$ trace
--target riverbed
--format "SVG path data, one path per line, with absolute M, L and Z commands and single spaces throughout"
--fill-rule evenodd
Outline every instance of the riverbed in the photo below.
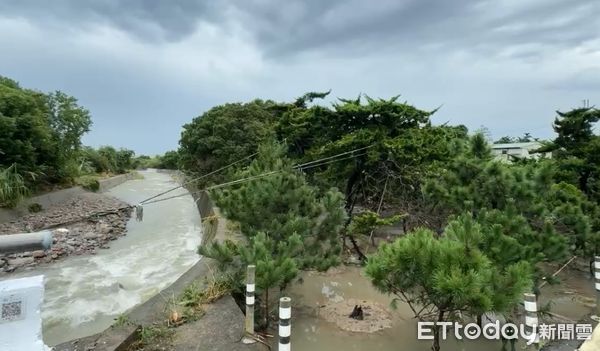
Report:
M 115 318 L 148 299 L 173 282 L 200 259 L 196 251 L 201 241 L 201 220 L 191 194 L 145 206 L 143 221 L 138 222 L 134 217 L 127 223 L 127 235 L 111 242 L 108 249 L 100 250 L 93 256 L 69 257 L 63 261 L 50 265 L 37 267 L 12 277 L 44 274 L 46 281 L 45 298 L 42 309 L 44 342 L 51 346 L 70 340 L 98 333 L 113 324 Z M 142 171 L 143 179 L 128 181 L 106 192 L 130 204 L 135 204 L 149 197 L 178 185 L 168 174 L 154 171 Z M 185 189 L 179 189 L 168 194 L 170 196 L 187 193 Z

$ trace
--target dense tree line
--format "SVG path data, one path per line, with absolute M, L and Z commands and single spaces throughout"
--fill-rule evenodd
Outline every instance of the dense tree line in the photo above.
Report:
M 144 169 L 148 168 L 163 169 L 169 169 L 176 170 L 181 167 L 180 162 L 181 164 L 179 153 L 180 152 L 172 150 L 166 152 L 162 155 L 156 155 L 152 157 L 151 156 L 143 155 L 138 156 L 132 161 L 136 168 L 140 168 Z
M 80 176 L 99 173 L 122 173 L 135 167 L 134 151 L 124 149 L 118 149 L 108 146 L 104 146 L 97 149 L 82 146 L 81 137 L 90 130 L 92 123 L 90 112 L 78 104 L 77 99 L 62 92 L 43 93 L 38 91 L 23 88 L 13 80 L 0 76 L 0 206 L 15 206 L 21 198 L 31 193 L 56 186 L 64 186 L 77 183 Z M 86 179 L 84 185 L 91 185 Z
M 202 186 L 264 174 L 276 170 L 285 172 L 213 191 L 213 196 L 225 215 L 239 223 L 249 244 L 218 243 L 202 252 L 215 258 L 239 276 L 247 263 L 259 263 L 257 280 L 263 294 L 271 287 L 285 288 L 300 268 L 326 269 L 349 243 L 366 264 L 366 271 L 375 286 L 409 304 L 418 318 L 445 321 L 466 318 L 477 319 L 487 311 L 512 319 L 524 291 L 539 292 L 540 282 L 548 280 L 543 263 L 560 263 L 574 254 L 590 258 L 599 253 L 600 236 L 599 205 L 600 137 L 593 133 L 593 125 L 599 120 L 600 112 L 594 108 L 576 109 L 558 115 L 553 124 L 557 137 L 551 141 L 543 141 L 539 152 L 552 152 L 553 157 L 507 163 L 494 159 L 485 136 L 471 133 L 463 126 L 432 126 L 430 118 L 435 111 L 421 110 L 396 98 L 376 100 L 363 95 L 355 99 L 341 99 L 328 106 L 314 103 L 328 93 L 306 93 L 289 104 L 258 100 L 247 103 L 227 104 L 213 108 L 184 127 L 179 150 L 181 168 L 194 175 L 207 174 L 237 162 L 230 168 L 203 180 Z M 402 220 L 405 233 L 392 242 L 383 244 L 368 257 L 361 250 L 361 241 L 377 227 Z M 341 248 L 331 236 L 326 240 L 329 244 L 315 248 L 308 246 L 303 238 L 320 237 L 317 222 L 336 212 L 330 233 L 342 244 Z M 303 170 L 290 166 L 328 157 L 354 149 L 361 150 L 340 162 L 330 162 Z M 497 142 L 520 142 L 539 141 L 526 132 L 522 138 L 503 137 Z M 383 219 L 378 213 L 382 206 L 396 210 L 396 215 Z M 283 151 L 259 146 L 264 143 L 282 145 Z M 326 207 L 321 202 L 327 198 L 338 199 Z M 367 210 L 356 214 L 356 204 Z M 441 348 L 437 338 L 433 349 Z

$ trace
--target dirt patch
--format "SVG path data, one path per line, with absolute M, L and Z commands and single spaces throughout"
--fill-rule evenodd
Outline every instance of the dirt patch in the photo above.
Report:
M 383 329 L 392 327 L 392 317 L 390 312 L 380 304 L 370 301 L 355 299 L 352 298 L 337 302 L 332 302 L 327 304 L 319 310 L 319 316 L 330 322 L 334 323 L 340 328 L 347 331 L 355 332 L 372 333 Z M 364 317 L 363 321 L 348 317 L 355 306 L 362 306 Z
M 7 235 L 18 233 L 34 232 L 46 228 L 60 226 L 60 229 L 53 229 L 53 244 L 51 250 L 26 252 L 16 254 L 0 255 L 0 276 L 5 274 L 44 263 L 50 263 L 70 255 L 94 254 L 97 249 L 108 248 L 108 243 L 123 235 L 126 231 L 126 224 L 131 215 L 131 209 L 125 207 L 129 205 L 113 197 L 102 194 L 86 193 L 52 206 L 40 212 L 21 217 L 11 222 L 0 224 L 0 235 Z

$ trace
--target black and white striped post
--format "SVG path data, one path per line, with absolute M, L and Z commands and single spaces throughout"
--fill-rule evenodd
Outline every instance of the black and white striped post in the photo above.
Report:
M 246 290 L 246 305 L 245 326 L 245 330 L 246 336 L 242 341 L 247 344 L 256 342 L 257 341 L 249 336 L 254 335 L 254 322 L 255 288 L 255 265 L 247 265 Z
M 594 269 L 595 282 L 596 298 L 596 313 L 599 317 L 600 315 L 600 256 L 595 256 Z
M 281 297 L 279 305 L 279 338 L 278 351 L 291 351 L 290 335 L 291 337 L 291 299 L 288 297 Z
M 528 333 L 534 333 L 538 334 L 537 328 L 538 324 L 538 313 L 536 295 L 531 293 L 525 293 L 524 296 L 525 318 L 525 325 Z M 536 335 L 535 340 L 530 348 L 534 350 L 537 350 L 539 342 L 539 337 L 540 336 Z

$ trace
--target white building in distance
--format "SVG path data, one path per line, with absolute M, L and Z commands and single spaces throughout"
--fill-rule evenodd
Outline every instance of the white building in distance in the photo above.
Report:
M 510 143 L 493 144 L 491 145 L 492 153 L 496 158 L 501 160 L 510 162 L 516 158 L 532 158 L 536 159 L 545 158 L 551 158 L 551 152 L 536 153 L 532 152 L 542 147 L 542 143 L 535 141 L 530 142 Z

